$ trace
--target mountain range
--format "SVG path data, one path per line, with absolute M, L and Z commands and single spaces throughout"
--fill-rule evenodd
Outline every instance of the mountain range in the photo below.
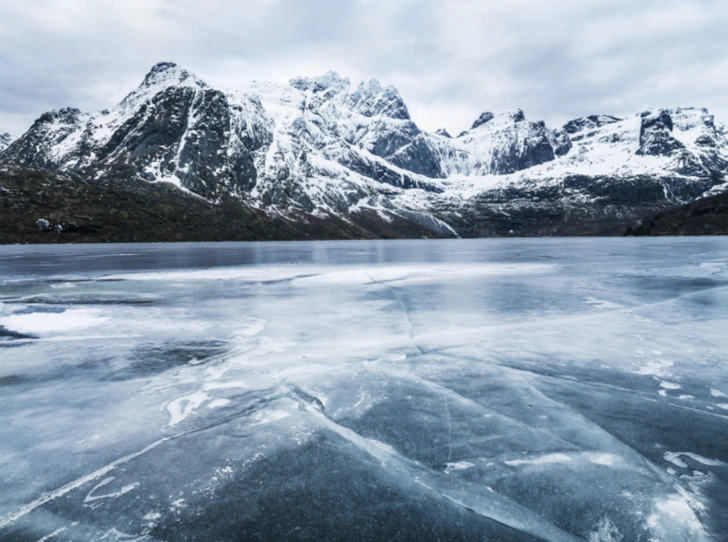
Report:
M 544 235 L 619 234 L 642 217 L 727 190 L 728 132 L 705 108 L 652 109 L 629 116 L 595 115 L 574 119 L 555 129 L 540 121 L 529 120 L 521 109 L 499 113 L 483 112 L 467 130 L 453 137 L 444 130 L 429 133 L 418 128 L 397 89 L 372 80 L 355 84 L 333 72 L 318 77 L 294 78 L 287 84 L 248 82 L 228 88 L 215 87 L 174 63 L 163 62 L 154 66 L 139 86 L 114 107 L 92 115 L 70 107 L 45 113 L 19 138 L 0 134 L 0 210 L 14 208 L 16 216 L 31 210 L 21 202 L 39 199 L 17 179 L 52 174 L 57 191 L 81 182 L 92 199 L 100 197 L 99 186 L 171 183 L 176 186 L 178 205 L 207 205 L 213 210 L 232 201 L 245 216 L 277 222 L 283 238 L 298 238 L 297 231 L 321 237 Z M 32 209 L 49 215 L 30 217 L 37 230 L 77 232 L 96 221 L 97 230 L 110 223 L 49 204 Z M 117 214 L 107 201 L 95 214 Z M 0 219 L 0 228 L 13 222 L 12 213 Z M 336 224 L 336 228 L 318 230 L 310 225 Z M 132 190 L 141 199 L 150 189 Z

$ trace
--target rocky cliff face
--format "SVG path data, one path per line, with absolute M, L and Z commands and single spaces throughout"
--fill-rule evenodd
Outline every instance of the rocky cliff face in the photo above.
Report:
M 619 216 L 688 201 L 725 188 L 723 176 L 728 166 L 728 139 L 725 129 L 704 109 L 684 108 L 655 110 L 624 118 L 599 114 L 572 120 L 554 130 L 541 121 L 529 120 L 522 110 L 481 114 L 468 130 L 454 138 L 442 129 L 433 134 L 419 130 L 397 90 L 373 80 L 355 85 L 336 74 L 292 79 L 288 85 L 253 82 L 230 88 L 215 88 L 172 62 L 154 65 L 140 85 L 115 107 L 92 115 L 71 108 L 45 113 L 16 141 L 0 139 L 0 164 L 82 173 L 90 178 L 134 178 L 152 182 L 167 181 L 213 202 L 229 197 L 239 198 L 252 208 L 297 220 L 304 214 L 348 220 L 365 211 L 387 221 L 395 217 L 419 224 L 441 234 L 485 232 L 479 217 L 506 216 L 532 208 L 543 214 L 568 209 Z

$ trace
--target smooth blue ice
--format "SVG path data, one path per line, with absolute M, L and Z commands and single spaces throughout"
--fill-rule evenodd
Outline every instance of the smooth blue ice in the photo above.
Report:
M 530 540 L 607 542 L 728 540 L 728 238 L 666 238 L 662 239 L 556 239 L 47 246 L 0 246 L 0 541 L 170 540 Z

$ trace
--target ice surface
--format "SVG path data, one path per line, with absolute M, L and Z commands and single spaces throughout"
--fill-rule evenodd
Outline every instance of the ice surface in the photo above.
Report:
M 725 364 L 728 294 L 728 239 L 485 240 L 13 247 L 0 247 L 0 540 L 238 540 L 242 539 L 699 541 L 724 540 L 728 527 L 728 375 Z

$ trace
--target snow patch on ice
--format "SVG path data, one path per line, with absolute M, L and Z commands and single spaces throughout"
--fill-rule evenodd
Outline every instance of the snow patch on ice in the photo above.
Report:
M 579 462 L 581 466 L 587 462 L 595 465 L 619 468 L 629 467 L 620 456 L 606 452 L 588 452 L 560 453 L 546 454 L 542 456 L 531 459 L 524 459 L 504 461 L 505 464 L 511 466 L 536 465 L 544 465 L 570 462 L 574 463 Z
M 60 284 L 52 284 L 49 286 L 53 289 L 64 289 L 75 288 L 78 286 L 72 283 L 62 283 Z
M 666 452 L 664 455 L 665 460 L 670 462 L 681 468 L 686 468 L 689 466 L 680 458 L 681 456 L 688 457 L 706 466 L 723 467 L 728 467 L 728 465 L 720 460 L 710 459 L 691 452 Z
M 648 375 L 660 377 L 667 376 L 670 374 L 667 369 L 673 366 L 675 362 L 659 358 L 649 362 L 634 373 L 647 376 Z
M 253 418 L 253 423 L 251 423 L 251 426 L 255 426 L 270 423 L 284 419 L 290 416 L 290 412 L 282 410 L 277 410 L 269 412 L 257 412 Z
M 589 542 L 621 542 L 624 538 L 614 523 L 608 518 L 604 517 L 599 522 L 595 531 L 589 533 Z
M 209 399 L 209 395 L 203 391 L 196 391 L 175 399 L 167 403 L 166 408 L 170 416 L 169 426 L 172 427 L 180 423 L 188 417 L 202 404 Z
M 176 500 L 171 503 L 169 508 L 170 510 L 171 511 L 175 513 L 179 513 L 183 508 L 187 506 L 185 498 L 181 498 Z
M 150 512 L 145 515 L 142 519 L 148 522 L 155 522 L 163 516 L 160 513 L 155 511 L 156 512 Z
M 709 540 L 708 536 L 699 520 L 685 498 L 679 494 L 674 494 L 669 496 L 656 499 L 652 513 L 647 519 L 647 525 L 656 541 L 683 541 L 700 542 Z
M 681 389 L 681 385 L 674 383 L 665 381 L 661 381 L 660 383 L 660 387 L 667 390 L 676 390 Z
M 26 314 L 13 314 L 0 318 L 0 326 L 19 333 L 41 336 L 85 329 L 92 328 L 107 322 L 109 318 L 102 316 L 101 311 L 93 309 L 70 309 L 60 313 L 50 312 L 37 312 Z
M 377 399 L 365 391 L 362 391 L 359 396 L 359 398 L 355 404 L 353 404 L 351 408 L 361 414 L 369 410 L 377 403 Z
M 620 457 L 609 453 L 591 452 L 589 453 L 585 453 L 584 455 L 587 460 L 594 464 L 605 466 L 614 466 L 618 464 L 623 462 Z
M 689 466 L 685 462 L 681 460 L 678 453 L 666 452 L 664 455 L 664 459 L 669 462 L 681 468 L 686 468 Z
M 475 466 L 473 463 L 466 461 L 461 461 L 457 462 L 447 463 L 444 472 L 449 475 L 450 473 L 458 470 L 464 470 L 472 468 Z
M 530 459 L 516 460 L 504 461 L 505 464 L 510 466 L 537 465 L 559 463 L 568 462 L 572 460 L 571 456 L 561 453 L 555 453 L 551 454 L 547 454 L 536 458 Z
M 226 406 L 232 402 L 228 399 L 216 399 L 207 404 L 207 408 L 209 409 L 213 409 L 222 407 Z

